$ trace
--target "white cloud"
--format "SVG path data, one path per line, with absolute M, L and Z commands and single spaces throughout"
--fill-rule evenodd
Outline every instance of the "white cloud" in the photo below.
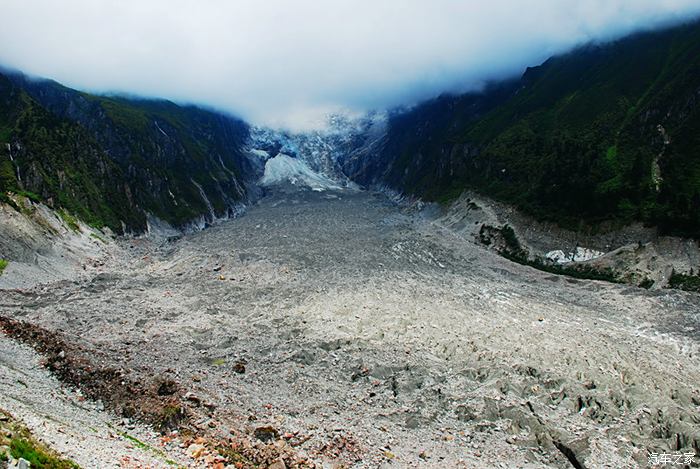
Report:
M 466 89 L 488 79 L 521 72 L 525 66 L 537 64 L 548 56 L 589 40 L 604 40 L 633 31 L 700 14 L 699 0 L 449 0 L 191 0 L 0 0 L 3 21 L 0 30 L 0 63 L 37 75 L 49 77 L 74 87 L 96 91 L 120 91 L 206 104 L 236 113 L 256 123 L 296 123 L 307 118 L 312 123 L 320 110 L 381 108 L 414 101 L 449 90 Z

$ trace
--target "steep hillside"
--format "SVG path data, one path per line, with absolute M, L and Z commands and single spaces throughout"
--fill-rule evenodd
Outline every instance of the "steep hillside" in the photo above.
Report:
M 6 192 L 11 191 L 21 193 L 35 199 L 43 199 L 55 206 L 70 211 L 92 224 L 109 226 L 114 229 L 120 229 L 122 220 L 127 226 L 143 227 L 145 220 L 128 194 L 123 172 L 101 149 L 95 140 L 79 125 L 53 115 L 4 77 L 0 76 L 0 188 L 0 196 L 7 202 Z
M 199 223 L 226 216 L 246 195 L 244 181 L 250 169 L 241 149 L 248 136 L 248 127 L 239 120 L 200 108 L 179 106 L 171 102 L 95 96 L 75 91 L 50 81 L 34 81 L 17 74 L 0 75 L 0 97 L 3 101 L 0 140 L 4 148 L 0 155 L 0 192 L 12 191 L 30 193 L 99 226 L 105 225 L 119 232 L 125 230 L 144 231 L 148 215 L 153 215 L 176 226 L 183 226 L 194 221 Z
M 483 93 L 453 97 L 445 96 L 392 117 L 381 150 L 369 156 L 368 164 L 348 168 L 351 174 L 363 183 L 384 182 L 401 190 L 433 200 L 450 200 L 469 187 L 514 204 L 542 219 L 555 220 L 570 227 L 607 221 L 622 223 L 638 220 L 658 225 L 670 233 L 700 237 L 700 23 L 695 23 L 657 32 L 640 34 L 608 44 L 587 46 L 528 70 L 519 81 L 489 88 Z

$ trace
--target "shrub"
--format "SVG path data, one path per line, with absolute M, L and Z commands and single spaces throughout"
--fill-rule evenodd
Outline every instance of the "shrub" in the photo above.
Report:
M 700 292 L 700 275 L 692 275 L 680 274 L 673 271 L 668 284 L 668 288 L 677 289 L 693 292 Z

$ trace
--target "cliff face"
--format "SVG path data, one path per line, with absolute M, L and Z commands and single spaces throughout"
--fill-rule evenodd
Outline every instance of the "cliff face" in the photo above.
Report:
M 348 168 L 350 173 L 364 183 L 385 183 L 399 190 L 431 200 L 451 200 L 467 189 L 476 189 L 495 198 L 514 204 L 539 218 L 553 220 L 573 228 L 585 223 L 609 222 L 626 223 L 637 220 L 660 226 L 666 232 L 700 238 L 700 40 L 700 23 L 696 23 L 656 32 L 640 34 L 608 44 L 582 48 L 528 70 L 520 80 L 491 87 L 482 93 L 443 97 L 392 116 L 382 143 L 365 163 Z
M 144 231 L 149 214 L 179 227 L 226 216 L 247 196 L 246 184 L 253 172 L 242 148 L 248 136 L 248 126 L 238 119 L 191 106 L 179 106 L 171 102 L 95 96 L 70 89 L 50 81 L 32 81 L 20 75 L 0 75 L 0 97 L 3 101 L 0 140 L 6 150 L 0 153 L 0 192 L 17 191 L 31 193 L 71 212 L 96 225 L 106 225 L 116 231 Z

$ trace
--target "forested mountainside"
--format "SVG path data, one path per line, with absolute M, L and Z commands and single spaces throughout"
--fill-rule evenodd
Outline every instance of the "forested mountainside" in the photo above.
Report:
M 96 96 L 70 89 L 51 81 L 29 79 L 19 74 L 4 72 L 0 78 L 0 193 L 7 200 L 6 193 L 10 191 L 47 201 L 56 208 L 65 210 L 96 226 L 107 226 L 117 232 L 129 231 L 142 232 L 146 227 L 147 214 L 151 214 L 176 226 L 183 226 L 194 220 L 208 220 L 226 215 L 246 194 L 245 177 L 250 169 L 241 149 L 248 136 L 248 126 L 238 119 L 192 106 L 180 106 L 168 101 Z
M 368 156 L 364 164 L 356 159 L 345 163 L 349 175 L 363 184 L 386 183 L 401 191 L 432 200 L 450 200 L 468 188 L 514 204 L 536 216 L 576 228 L 605 221 L 620 224 L 638 220 L 659 226 L 667 233 L 700 237 L 700 22 L 664 30 L 639 34 L 606 44 L 586 46 L 527 70 L 519 81 L 490 86 L 485 92 L 456 96 L 444 96 L 392 116 L 381 149 Z

